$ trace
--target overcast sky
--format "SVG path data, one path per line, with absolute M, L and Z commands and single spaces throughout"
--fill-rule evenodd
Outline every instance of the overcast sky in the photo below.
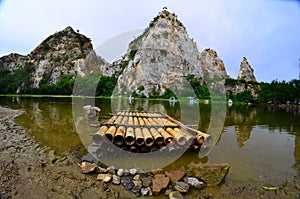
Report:
M 0 0 L 0 56 L 14 52 L 25 55 L 29 53 L 48 36 L 70 25 L 81 33 L 92 39 L 94 48 L 101 46 L 110 39 L 125 32 L 146 28 L 151 20 L 166 6 L 170 12 L 175 12 L 188 31 L 189 36 L 193 38 L 202 49 L 209 48 L 216 50 L 223 61 L 230 77 L 236 78 L 243 57 L 247 57 L 250 64 L 254 69 L 255 75 L 258 81 L 289 80 L 298 78 L 299 72 L 300 44 L 300 3 L 296 0 L 218 0 L 123 0 L 87 0 L 83 1 L 71 0 Z M 125 44 L 120 35 L 115 42 L 120 40 L 120 49 L 124 49 Z

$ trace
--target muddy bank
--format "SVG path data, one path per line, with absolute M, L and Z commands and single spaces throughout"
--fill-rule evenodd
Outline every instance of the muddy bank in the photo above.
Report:
M 14 123 L 12 120 L 23 112 L 0 107 L 0 198 L 135 198 L 137 196 L 125 190 L 122 185 L 115 185 L 111 182 L 107 183 L 101 183 L 97 180 L 97 174 L 82 174 L 80 166 L 81 162 L 77 155 L 77 148 L 57 156 L 50 148 L 42 148 L 37 144 L 33 138 L 27 136 L 26 129 Z M 249 182 L 248 186 L 239 186 L 237 182 L 230 181 L 230 178 L 225 179 L 225 183 L 217 187 L 210 187 L 199 190 L 195 189 L 184 195 L 184 198 L 300 198 L 300 180 L 296 175 L 295 179 L 291 179 L 282 184 L 275 190 L 265 190 L 254 182 Z M 162 193 L 157 196 L 148 196 L 139 198 L 170 198 Z

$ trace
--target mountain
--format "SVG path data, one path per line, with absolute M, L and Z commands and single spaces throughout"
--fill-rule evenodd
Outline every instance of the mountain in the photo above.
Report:
M 245 57 L 242 62 L 238 80 L 232 79 L 228 76 L 223 62 L 215 50 L 209 48 L 201 51 L 194 40 L 190 38 L 186 29 L 175 14 L 163 9 L 150 23 L 143 33 L 129 43 L 127 51 L 122 58 L 111 63 L 107 62 L 95 53 L 90 39 L 69 26 L 64 29 L 49 36 L 28 55 L 21 55 L 13 53 L 0 58 L 0 93 L 67 94 L 72 94 L 72 90 L 76 77 L 82 77 L 81 94 L 89 87 L 97 87 L 95 95 L 111 96 L 114 87 L 117 95 L 126 94 L 126 95 L 135 94 L 148 97 L 152 95 L 158 96 L 170 91 L 180 91 L 187 93 L 193 88 L 198 87 L 198 97 L 207 91 L 202 90 L 201 85 L 205 85 L 213 92 L 223 87 L 226 79 L 230 84 L 226 86 L 226 90 L 231 93 L 243 92 L 251 87 L 251 82 L 256 81 L 252 68 Z M 246 86 L 241 87 L 238 81 L 247 81 Z
M 208 49 L 200 52 L 195 41 L 190 38 L 185 28 L 174 13 L 172 14 L 167 10 L 163 10 L 159 15 L 154 18 L 146 29 L 143 34 L 130 43 L 125 58 L 128 63 L 123 72 L 118 79 L 118 88 L 119 94 L 124 93 L 124 87 L 126 92 L 126 93 L 131 92 L 143 93 L 146 97 L 154 91 L 159 94 L 163 94 L 167 88 L 177 89 L 179 90 L 185 88 L 184 77 L 191 75 L 204 82 L 206 73 L 210 76 L 217 76 L 228 77 L 223 63 L 215 51 Z M 139 89 L 142 85 L 144 90 Z
M 25 56 L 13 53 L 0 58 L 0 70 L 5 71 L 9 71 L 12 76 L 17 69 L 21 70 L 27 67 L 31 68 L 29 76 L 27 84 L 27 88 L 22 88 L 28 91 L 28 88 L 39 88 L 41 84 L 53 85 L 58 83 L 62 79 L 67 76 L 77 76 L 75 75 L 83 76 L 86 74 L 96 70 L 102 70 L 103 66 L 107 64 L 104 60 L 97 56 L 93 49 L 90 39 L 83 35 L 75 31 L 69 26 L 64 29 L 49 36 L 29 54 Z M 20 91 L 19 87 L 13 92 Z M 23 83 L 20 87 L 24 87 Z

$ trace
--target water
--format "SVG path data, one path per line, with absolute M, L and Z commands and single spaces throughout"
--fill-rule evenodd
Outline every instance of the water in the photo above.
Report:
M 259 185 L 270 183 L 277 185 L 283 183 L 287 179 L 291 179 L 295 176 L 300 174 L 300 112 L 288 111 L 273 107 L 267 107 L 239 106 L 225 109 L 221 135 L 218 138 L 215 146 L 208 155 L 200 158 L 197 153 L 189 152 L 180 157 L 174 162 L 169 164 L 166 169 L 178 169 L 191 163 L 206 162 L 216 163 L 226 162 L 230 164 L 231 168 L 226 180 L 234 184 L 244 184 L 255 183 Z M 140 110 L 160 110 L 181 121 L 206 133 L 211 127 L 212 119 L 212 109 L 211 105 L 200 104 L 199 109 L 185 103 L 170 105 L 168 101 L 152 100 L 135 101 L 133 105 L 128 105 L 128 100 L 123 100 L 119 99 L 111 101 L 110 99 L 81 99 L 77 102 L 69 98 L 49 98 L 43 97 L 37 98 L 23 97 L 0 97 L 0 105 L 23 110 L 27 113 L 18 117 L 15 121 L 28 129 L 29 134 L 44 146 L 50 146 L 59 154 L 73 147 L 80 145 L 82 149 L 81 154 L 87 153 L 85 147 L 91 144 L 91 134 L 95 133 L 96 129 L 88 126 L 81 111 L 83 105 L 94 103 L 102 109 L 98 119 L 102 121 L 110 117 L 109 113 L 113 112 L 117 109 L 123 109 L 128 108 Z M 157 156 L 155 161 L 165 161 Z M 221 113 L 217 113 L 217 116 L 223 117 Z M 72 102 L 74 106 L 72 111 Z M 200 119 L 196 118 L 200 115 Z

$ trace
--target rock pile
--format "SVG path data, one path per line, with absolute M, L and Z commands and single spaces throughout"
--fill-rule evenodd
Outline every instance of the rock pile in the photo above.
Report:
M 142 169 L 136 168 L 129 169 L 117 168 L 113 166 L 98 166 L 94 163 L 82 162 L 81 167 L 83 173 L 98 173 L 97 180 L 102 188 L 104 187 L 109 190 L 106 185 L 110 183 L 114 185 L 121 185 L 128 191 L 136 195 L 137 197 L 142 196 L 163 194 L 172 198 L 183 198 L 184 194 L 188 193 L 190 189 L 201 189 L 207 186 L 217 185 L 221 183 L 227 175 L 229 168 L 229 164 L 207 164 L 209 165 L 195 164 L 189 165 L 187 170 L 171 170 L 169 171 L 161 169 L 153 170 L 149 172 L 144 172 Z

